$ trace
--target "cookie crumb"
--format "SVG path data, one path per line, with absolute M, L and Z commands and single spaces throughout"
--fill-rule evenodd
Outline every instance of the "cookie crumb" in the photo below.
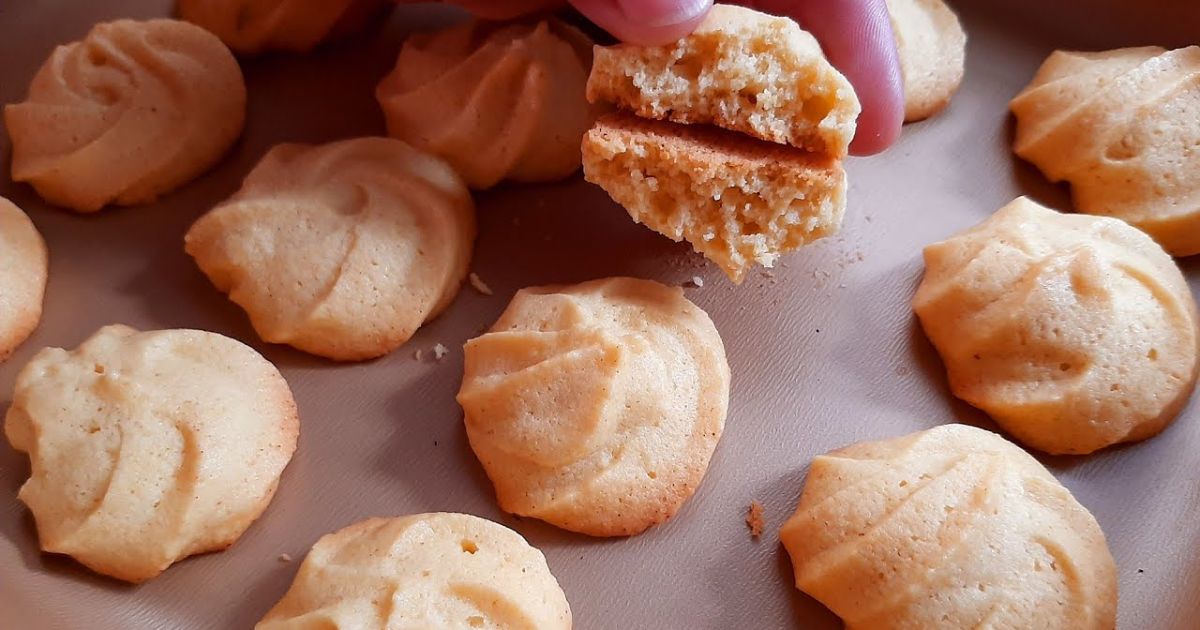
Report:
M 422 350 L 418 349 L 414 351 L 413 355 L 413 359 L 416 361 L 421 361 L 423 353 Z
M 287 553 L 281 553 L 278 557 L 278 561 L 288 563 L 292 561 L 292 557 Z
M 750 530 L 752 538 L 757 539 L 761 537 L 764 524 L 763 521 L 763 507 L 759 502 L 752 500 L 748 509 L 745 521 Z
M 480 293 L 487 296 L 493 295 L 493 290 L 474 272 L 469 273 L 469 281 L 472 287 Z
M 441 343 L 437 343 L 433 348 L 434 355 L 436 360 L 442 360 L 447 353 L 448 353 L 448 349 Z
M 689 280 L 684 282 L 684 286 L 691 288 L 700 288 L 704 286 L 704 281 L 702 277 L 698 276 L 694 276 Z

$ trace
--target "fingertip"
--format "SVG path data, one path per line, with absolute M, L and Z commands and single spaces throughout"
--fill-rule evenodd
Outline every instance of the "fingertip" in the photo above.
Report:
M 857 130 L 849 148 L 852 155 L 859 156 L 870 156 L 881 152 L 892 146 L 900 137 L 904 120 L 903 88 L 898 76 L 880 75 L 879 81 L 891 83 L 881 85 L 865 86 L 860 97 L 864 106 L 857 123 Z M 861 90 L 856 85 L 856 92 Z
M 903 89 L 898 56 L 889 13 L 885 0 L 824 0 L 818 1 L 762 0 L 755 5 L 794 18 L 818 39 L 831 63 L 843 73 L 853 86 L 862 108 L 850 153 L 861 156 L 876 154 L 890 147 L 899 137 L 903 120 Z

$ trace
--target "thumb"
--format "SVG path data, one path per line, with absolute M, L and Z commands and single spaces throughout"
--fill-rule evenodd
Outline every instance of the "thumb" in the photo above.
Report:
M 657 45 L 674 41 L 690 33 L 702 20 L 712 5 L 712 0 L 570 0 L 576 9 L 618 39 L 638 44 Z

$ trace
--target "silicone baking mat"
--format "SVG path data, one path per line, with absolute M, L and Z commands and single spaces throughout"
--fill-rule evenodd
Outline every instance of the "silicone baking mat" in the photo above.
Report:
M 28 187 L 0 178 L 0 193 L 27 210 L 50 244 L 51 272 L 43 322 L 35 335 L 0 369 L 0 408 L 6 408 L 16 371 L 42 346 L 74 347 L 101 325 L 119 322 L 145 329 L 194 326 L 246 340 L 279 366 L 293 388 L 302 415 L 300 446 L 268 511 L 231 550 L 183 561 L 138 588 L 92 575 L 67 558 L 39 554 L 31 519 L 14 494 L 29 472 L 26 458 L 0 445 L 0 629 L 249 628 L 285 591 L 309 546 L 321 535 L 366 517 L 433 511 L 465 511 L 510 525 L 544 551 L 570 602 L 577 628 L 837 628 L 837 618 L 791 587 L 792 573 L 776 531 L 793 509 L 812 456 L 856 441 L 894 436 L 956 420 L 992 427 L 987 418 L 949 396 L 942 367 L 915 322 L 908 302 L 922 271 L 920 248 L 978 222 L 1019 193 L 1067 209 L 1067 194 L 1011 155 L 1007 103 L 1052 49 L 1157 44 L 1176 48 L 1200 40 L 1200 5 L 1192 1 L 1059 0 L 954 2 L 969 35 L 966 81 L 946 112 L 905 129 L 900 143 L 881 157 L 849 160 L 850 204 L 842 233 L 790 256 L 773 273 L 754 273 L 738 288 L 687 249 L 634 224 L 602 191 L 576 178 L 548 186 L 505 186 L 477 197 L 480 234 L 472 267 L 496 293 L 488 297 L 466 287 L 449 310 L 393 355 L 370 363 L 339 365 L 258 341 L 241 311 L 212 288 L 182 250 L 182 235 L 194 219 L 231 193 L 268 146 L 285 141 L 317 142 L 383 132 L 372 86 L 391 66 L 405 34 L 462 18 L 445 7 L 402 7 L 384 24 L 349 42 L 303 56 L 268 56 L 243 63 L 250 95 L 246 134 L 217 169 L 154 204 L 83 217 L 46 207 Z M 461 344 L 492 323 L 514 291 L 527 285 L 580 281 L 619 273 L 679 284 L 698 274 L 705 282 L 687 295 L 710 313 L 726 342 L 734 379 L 727 426 L 702 487 L 674 519 L 635 538 L 596 540 L 500 513 L 486 477 L 469 449 L 454 396 L 461 377 Z M 1103 525 L 1119 567 L 1121 628 L 1196 628 L 1200 616 L 1200 409 L 1194 402 L 1162 436 L 1084 458 L 1042 459 Z M 56 44 L 81 38 L 95 21 L 169 15 L 171 4 L 162 0 L 80 1 L 1 0 L 0 5 L 0 100 L 20 101 L 35 70 Z M 765 505 L 765 534 L 753 541 L 743 520 L 751 499 Z M 1200 262 L 1183 260 L 1194 289 L 1200 282 Z M 0 166 L 8 172 L 8 138 L 0 131 Z M 438 342 L 451 349 L 440 362 L 429 351 Z

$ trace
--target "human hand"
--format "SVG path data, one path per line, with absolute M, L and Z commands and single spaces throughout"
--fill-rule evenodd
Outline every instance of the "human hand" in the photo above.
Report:
M 794 19 L 818 39 L 831 63 L 841 71 L 853 85 L 862 106 L 855 137 L 850 147 L 851 153 L 858 155 L 876 154 L 891 146 L 899 136 L 904 110 L 902 80 L 886 0 L 738 0 L 738 4 Z M 569 0 L 577 10 L 620 40 L 642 44 L 663 44 L 687 35 L 701 22 L 712 4 L 712 0 Z M 449 0 L 484 18 L 505 19 L 563 4 L 563 0 Z

